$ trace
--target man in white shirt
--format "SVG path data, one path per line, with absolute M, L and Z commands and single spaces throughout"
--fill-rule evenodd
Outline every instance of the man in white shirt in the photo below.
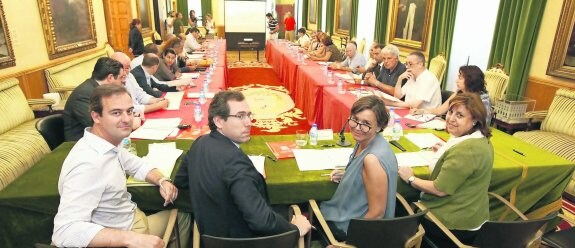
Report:
M 184 44 L 184 48 L 183 48 L 185 53 L 192 53 L 193 51 L 202 49 L 202 45 L 196 40 L 200 37 L 200 32 L 197 28 L 193 27 L 195 28 L 189 28 L 186 32 L 186 39 Z
M 167 16 L 165 26 L 166 24 L 166 30 L 167 34 L 173 34 L 173 29 L 174 29 L 173 25 L 174 19 L 174 12 L 172 11 L 170 11 Z
M 134 106 L 134 112 L 142 114 L 143 113 L 153 112 L 154 111 L 167 108 L 169 104 L 168 100 L 164 98 L 157 98 L 152 96 L 148 94 L 140 87 L 135 78 L 130 72 L 130 61 L 129 57 L 125 54 L 121 52 L 116 52 L 110 57 L 120 62 L 123 66 L 123 68 L 128 75 L 123 83 L 126 88 L 132 97 L 133 102 Z
M 159 193 L 164 200 L 164 207 L 177 198 L 178 190 L 171 181 L 152 165 L 119 146 L 122 140 L 132 132 L 133 106 L 128 91 L 122 85 L 101 85 L 96 88 L 90 98 L 90 114 L 94 124 L 86 129 L 83 137 L 73 147 L 63 164 L 58 183 L 58 190 L 61 197 L 58 212 L 54 219 L 53 243 L 59 247 L 164 247 L 164 242 L 160 237 L 166 227 L 169 213 L 164 211 L 148 216 L 138 209 L 126 187 L 126 174 L 159 186 Z M 178 223 L 182 234 L 189 234 L 190 219 L 188 214 L 178 214 Z M 187 235 L 182 235 L 187 242 Z
M 420 52 L 412 52 L 407 56 L 405 65 L 407 69 L 404 73 L 399 76 L 395 86 L 394 96 L 399 99 L 405 96 L 405 102 L 395 102 L 384 99 L 386 105 L 391 106 L 410 108 L 426 109 L 439 107 L 442 104 L 440 86 L 438 81 L 434 74 L 428 71 L 425 67 L 425 56 Z M 403 87 L 402 85 L 403 80 L 408 80 Z
M 306 29 L 302 27 L 298 29 L 297 34 L 298 38 L 295 44 L 301 47 L 308 47 L 311 41 L 311 39 L 308 34 L 307 36 Z
M 339 69 L 351 72 L 355 74 L 356 74 L 360 73 L 356 69 L 364 67 L 366 63 L 366 60 L 362 54 L 358 53 L 357 52 L 357 44 L 355 41 L 351 41 L 347 44 L 345 54 L 346 52 L 346 58 L 343 62 L 339 63 L 335 63 L 333 67 L 336 69 Z

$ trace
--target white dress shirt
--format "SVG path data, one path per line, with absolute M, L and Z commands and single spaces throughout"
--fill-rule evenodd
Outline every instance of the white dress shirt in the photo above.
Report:
M 424 102 L 417 108 L 426 109 L 439 107 L 442 103 L 440 86 L 438 81 L 434 74 L 426 69 L 416 78 L 415 82 L 413 79 L 408 80 L 405 85 L 401 89 L 402 95 L 405 95 L 405 102 L 408 102 L 417 100 L 421 100 Z
M 201 48 L 201 45 L 197 42 L 196 38 L 191 34 L 193 33 L 188 33 L 190 34 L 186 35 L 186 39 L 184 44 L 184 48 L 183 49 L 185 53 L 192 53 L 193 51 Z
M 366 63 L 366 60 L 362 54 L 358 52 L 357 51 L 353 58 L 347 57 L 346 58 L 342 63 L 341 66 L 344 67 L 348 67 L 352 69 L 352 73 L 357 73 L 357 68 L 360 67 L 364 67 Z
M 136 203 L 131 201 L 131 194 L 127 192 L 126 183 L 126 173 L 139 180 L 145 180 L 146 175 L 155 167 L 148 164 L 142 159 L 130 153 L 126 149 L 117 147 L 103 139 L 91 133 L 91 127 L 85 129 L 84 136 L 76 143 L 63 163 L 58 184 L 58 189 L 60 196 L 60 204 L 54 220 L 54 230 L 52 238 L 53 243 L 59 247 L 86 247 L 100 230 L 107 228 L 126 230 L 130 230 L 133 222 L 136 207 Z
M 150 104 L 150 100 L 154 97 L 145 92 L 139 85 L 136 80 L 133 74 L 129 73 L 125 84 L 125 88 L 127 89 L 131 96 L 134 107 L 134 112 L 139 113 L 144 113 L 145 108 L 145 104 L 146 105 Z

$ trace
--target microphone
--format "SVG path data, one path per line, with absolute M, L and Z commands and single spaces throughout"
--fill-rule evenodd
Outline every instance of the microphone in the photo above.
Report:
M 351 145 L 351 143 L 347 141 L 346 140 L 344 133 L 346 127 L 348 123 L 347 121 L 346 121 L 343 126 L 339 133 L 339 138 L 341 139 L 337 142 L 336 143 L 338 146 L 347 147 Z
M 408 151 L 403 147 L 396 141 L 395 140 L 392 140 L 388 142 L 393 145 L 403 152 L 404 152 Z

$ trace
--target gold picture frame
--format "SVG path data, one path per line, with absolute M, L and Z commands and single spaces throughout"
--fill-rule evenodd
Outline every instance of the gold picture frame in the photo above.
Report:
M 15 66 L 15 58 L 11 42 L 10 34 L 4 13 L 2 1 L 0 0 L 0 69 Z
M 392 17 L 390 25 L 389 43 L 399 46 L 412 48 L 424 51 L 426 48 L 429 30 L 429 25 L 432 14 L 432 9 L 434 4 L 434 0 L 393 0 Z
M 351 26 L 352 4 L 352 0 L 335 0 L 334 27 L 335 33 L 340 35 L 347 36 L 350 34 Z
M 572 79 L 575 79 L 575 4 L 575 0 L 565 0 L 563 5 L 561 14 L 559 20 L 554 42 L 551 52 L 548 65 L 547 72 L 548 75 Z
M 318 0 L 308 0 L 307 27 L 308 30 L 317 30 L 318 10 Z
M 148 0 L 138 0 L 136 1 L 137 13 L 137 18 L 141 21 L 142 27 L 141 32 L 143 37 L 147 37 L 153 35 L 154 30 L 152 28 L 152 14 L 150 10 L 150 4 Z
M 53 59 L 69 55 L 96 47 L 97 43 L 92 0 L 61 1 L 57 0 L 38 0 L 38 3 L 42 24 L 45 39 L 49 58 Z

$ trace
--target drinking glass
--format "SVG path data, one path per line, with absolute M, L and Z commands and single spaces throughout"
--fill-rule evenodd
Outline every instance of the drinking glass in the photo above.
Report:
M 307 131 L 305 130 L 297 130 L 296 133 L 296 144 L 298 147 L 302 147 L 306 145 L 307 143 Z

